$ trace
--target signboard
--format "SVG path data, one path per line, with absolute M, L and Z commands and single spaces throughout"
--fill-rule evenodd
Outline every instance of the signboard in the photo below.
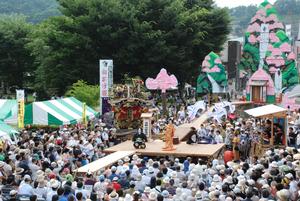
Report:
M 108 81 L 109 75 L 108 75 L 109 73 L 108 64 L 107 60 L 100 60 L 100 97 L 102 98 L 110 96 L 108 95 L 109 85 Z
M 100 64 L 99 62 L 100 68 L 100 114 L 104 114 L 108 109 L 108 105 L 109 89 L 111 89 L 113 85 L 113 60 L 100 60 Z
M 25 99 L 24 90 L 16 90 L 16 97 L 18 104 L 18 128 L 24 128 L 24 121 L 25 107 L 24 103 Z

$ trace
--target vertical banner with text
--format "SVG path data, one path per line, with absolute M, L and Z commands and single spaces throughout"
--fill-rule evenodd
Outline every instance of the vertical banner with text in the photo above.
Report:
M 109 96 L 109 89 L 111 89 L 113 84 L 113 60 L 100 60 L 100 113 L 101 115 L 105 113 L 106 111 L 107 104 L 107 100 Z
M 87 121 L 86 110 L 87 108 L 86 103 L 83 103 L 83 107 L 82 118 L 82 122 L 85 127 L 87 126 Z
M 25 102 L 25 97 L 24 90 L 16 90 L 16 97 L 18 104 L 18 128 L 22 129 L 23 127 L 24 129 L 24 117 L 25 109 L 25 105 L 24 100 Z

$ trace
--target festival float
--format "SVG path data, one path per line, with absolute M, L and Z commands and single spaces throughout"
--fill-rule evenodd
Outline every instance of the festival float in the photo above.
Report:
M 144 86 L 143 88 L 144 83 L 141 79 L 137 77 L 133 78 L 130 78 L 126 75 L 124 80 L 125 84 L 119 84 L 114 86 L 112 92 L 113 98 L 110 102 L 114 116 L 115 122 L 115 126 L 119 129 L 135 129 L 139 128 L 142 124 L 141 114 L 149 111 L 152 105 L 150 101 L 147 101 L 149 94 L 145 92 Z
M 295 55 L 292 51 L 291 42 L 284 29 L 284 25 L 280 21 L 276 10 L 268 1 L 264 1 L 260 6 L 254 17 L 252 18 L 245 34 L 245 43 L 243 49 L 243 53 L 240 64 L 239 63 L 240 76 L 242 88 L 246 88 L 246 92 L 247 100 L 256 103 L 280 103 L 282 99 L 282 95 L 285 90 L 298 84 L 298 73 L 295 60 Z
M 226 94 L 228 90 L 228 85 L 227 72 L 220 58 L 216 53 L 212 52 L 210 52 L 205 58 L 200 69 L 200 73 L 197 79 L 197 86 L 196 91 L 198 95 L 213 94 L 217 95 L 220 94 Z

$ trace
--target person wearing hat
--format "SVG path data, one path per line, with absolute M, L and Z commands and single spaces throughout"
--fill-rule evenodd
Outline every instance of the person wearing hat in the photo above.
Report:
M 130 194 L 126 194 L 123 201 L 133 201 L 133 199 L 131 195 Z
M 118 201 L 119 197 L 118 193 L 115 192 L 117 191 L 112 191 L 109 195 L 109 201 Z
M 19 185 L 18 193 L 19 195 L 23 195 L 30 196 L 34 194 L 34 192 L 33 188 L 30 184 L 31 180 L 31 177 L 29 175 L 25 175 L 24 178 L 24 179 L 20 186 Z
M 36 188 L 34 188 L 34 194 L 37 195 L 38 198 L 41 198 L 46 199 L 47 195 L 46 180 L 45 182 L 44 178 L 39 178 L 35 181 L 39 183 L 38 184 Z
M 121 186 L 118 181 L 119 181 L 119 178 L 118 177 L 114 177 L 112 181 L 112 184 L 113 188 L 116 192 L 120 190 L 121 188 Z
M 155 191 L 151 191 L 151 193 L 149 195 L 149 199 L 147 200 L 152 201 L 157 201 L 157 193 Z
M 149 196 L 151 192 L 151 188 L 148 186 L 146 186 L 143 192 L 141 197 L 143 201 L 144 200 L 148 200 L 149 198 Z
M 146 185 L 144 181 L 142 179 L 142 175 L 140 174 L 138 175 L 137 175 L 135 183 L 135 190 L 140 192 L 144 192 L 143 191 Z
M 46 200 L 47 201 L 52 201 L 52 199 L 53 195 L 57 195 L 57 190 L 59 187 L 59 182 L 56 180 L 52 180 L 50 181 L 51 187 L 50 185 L 51 189 L 49 189 L 49 190 L 46 197 L 47 197 Z
M 10 199 L 8 200 L 13 201 L 19 200 L 17 198 L 18 192 L 15 190 L 11 190 L 9 193 Z
M 112 178 L 118 177 L 120 176 L 116 173 L 117 171 L 117 170 L 116 166 L 112 166 L 110 170 L 111 170 L 111 174 L 109 175 L 108 179 L 112 181 L 114 179 Z

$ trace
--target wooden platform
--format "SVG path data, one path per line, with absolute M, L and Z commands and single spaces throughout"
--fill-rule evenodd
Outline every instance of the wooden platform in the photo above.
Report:
M 201 124 L 203 124 L 208 118 L 208 113 L 212 111 L 213 107 L 210 107 L 208 110 L 201 114 L 201 116 L 190 123 L 183 124 L 178 127 L 175 132 L 175 137 L 178 137 L 181 142 L 183 138 L 184 139 L 190 130 L 191 127 L 196 127 L 194 128 L 199 129 Z
M 135 151 L 137 154 L 149 156 L 163 156 L 168 155 L 176 157 L 185 157 L 189 156 L 196 157 L 204 157 L 208 158 L 212 157 L 216 157 L 225 145 L 223 144 L 203 144 L 189 145 L 184 142 L 179 143 L 181 144 L 175 145 L 176 149 L 177 150 L 171 151 L 162 151 L 162 146 L 163 148 L 165 144 L 163 141 L 159 140 L 154 140 L 156 141 L 146 143 L 146 149 L 136 149 L 133 147 L 133 143 L 131 141 L 127 141 L 117 145 L 104 150 L 105 153 L 110 153 L 127 150 L 128 151 Z
M 94 173 L 113 164 L 119 160 L 125 158 L 126 156 L 130 156 L 136 153 L 136 151 L 135 150 L 131 150 L 127 151 L 120 150 L 118 151 L 113 153 L 97 160 L 82 167 L 76 170 L 74 170 L 74 172 L 81 173 L 85 173 L 89 172 Z

